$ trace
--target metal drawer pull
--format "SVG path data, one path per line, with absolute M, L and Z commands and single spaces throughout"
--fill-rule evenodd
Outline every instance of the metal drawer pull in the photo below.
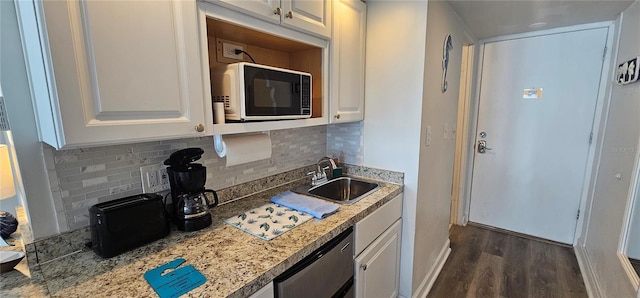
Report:
M 350 242 L 348 243 L 341 248 L 341 253 L 343 253 L 346 248 L 350 245 Z

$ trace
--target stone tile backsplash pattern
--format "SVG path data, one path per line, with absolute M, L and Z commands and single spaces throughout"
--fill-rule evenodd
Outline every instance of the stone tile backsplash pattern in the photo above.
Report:
M 327 154 L 327 126 L 311 127 L 271 131 L 272 157 L 268 159 L 230 167 L 225 166 L 225 158 L 219 158 L 215 153 L 211 137 L 172 140 L 65 150 L 56 150 L 44 144 L 44 153 L 59 226 L 61 232 L 79 229 L 88 226 L 88 208 L 95 204 L 140 193 L 142 192 L 140 166 L 160 164 L 176 150 L 192 147 L 201 147 L 205 152 L 200 162 L 207 167 L 207 188 L 219 189 L 250 181 L 312 164 Z
M 342 164 L 343 163 L 358 165 L 363 165 L 363 121 L 357 122 L 327 125 L 327 154 L 331 157 L 338 158 Z

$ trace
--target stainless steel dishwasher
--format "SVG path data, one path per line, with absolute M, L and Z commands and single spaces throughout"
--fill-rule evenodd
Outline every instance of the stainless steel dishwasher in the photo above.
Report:
M 353 228 L 350 228 L 334 238 L 307 257 L 286 271 L 274 280 L 275 292 L 275 298 L 304 297 L 317 297 L 321 298 L 330 297 L 354 297 L 353 282 L 354 269 L 353 256 Z

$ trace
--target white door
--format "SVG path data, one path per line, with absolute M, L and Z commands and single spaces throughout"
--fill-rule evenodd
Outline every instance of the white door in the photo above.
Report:
M 603 60 L 603 53 L 608 32 L 607 28 L 602 28 L 486 43 L 482 63 L 481 86 L 469 221 L 565 243 L 573 242 L 586 165 Z M 479 141 L 484 141 L 490 150 L 479 154 Z

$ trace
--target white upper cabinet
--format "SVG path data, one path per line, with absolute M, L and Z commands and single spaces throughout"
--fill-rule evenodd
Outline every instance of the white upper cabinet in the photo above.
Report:
M 252 15 L 295 29 L 325 37 L 330 37 L 331 33 L 331 7 L 332 1 L 316 0 L 282 0 L 278 1 L 264 0 L 247 1 L 245 0 L 205 0 L 215 3 L 217 2 L 228 7 L 237 8 Z
M 204 136 L 205 110 L 198 35 L 196 1 L 177 1 L 49 1 L 19 4 L 21 31 L 26 50 L 32 88 L 34 92 L 42 140 L 57 148 L 196 136 Z M 40 39 L 41 47 L 30 47 L 36 37 Z M 36 90 L 42 85 L 48 85 L 48 93 Z M 35 59 L 39 55 L 44 59 Z
M 334 10 L 331 58 L 331 79 L 330 122 L 335 123 L 359 121 L 364 119 L 364 90 L 365 68 L 365 46 L 366 24 L 366 5 L 358 0 L 339 0 L 334 3 Z

